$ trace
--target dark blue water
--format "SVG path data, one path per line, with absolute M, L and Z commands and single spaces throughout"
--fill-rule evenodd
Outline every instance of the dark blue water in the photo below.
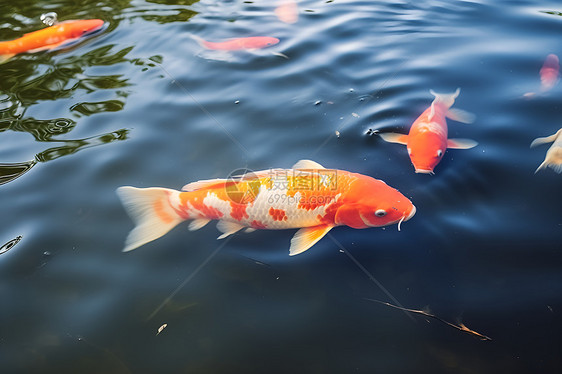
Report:
M 0 371 L 4 373 L 274 373 L 527 372 L 557 373 L 562 371 L 562 252 L 561 177 L 550 169 L 533 174 L 549 147 L 528 148 L 534 138 L 555 133 L 562 124 L 562 85 L 527 100 L 522 95 L 540 90 L 539 70 L 548 53 L 561 55 L 562 7 L 557 1 L 300 1 L 298 23 L 286 24 L 275 18 L 273 1 L 1 1 L 0 40 L 9 40 L 41 27 L 38 16 L 47 11 L 57 11 L 60 19 L 101 18 L 110 24 L 105 31 L 64 50 L 19 55 L 0 65 L 0 164 L 29 164 L 4 166 L 4 174 L 28 172 L 0 186 L 0 243 L 22 236 L 22 240 L 0 256 Z M 114 192 L 119 185 L 180 187 L 190 181 L 222 177 L 239 168 L 289 167 L 305 157 L 331 168 L 360 172 L 383 180 L 409 197 L 418 208 L 416 216 L 401 227 L 361 230 L 339 227 L 301 256 L 287 256 L 293 230 L 234 235 L 228 242 L 217 242 L 218 231 L 212 225 L 191 233 L 183 224 L 162 238 L 127 254 L 120 251 L 132 224 Z M 433 176 L 415 174 L 404 147 L 386 142 L 367 130 L 403 132 L 432 101 L 429 89 L 452 93 L 458 86 L 462 89 L 455 106 L 477 114 L 470 126 L 449 120 L 449 136 L 476 139 L 480 145 L 470 150 L 448 150 Z M 190 35 L 214 41 L 255 35 L 276 36 L 282 42 L 258 53 L 236 52 L 228 55 L 205 52 Z M 485 342 L 432 319 L 411 315 L 366 299 L 401 303 L 405 308 L 428 309 L 442 319 L 466 326 L 493 339 Z

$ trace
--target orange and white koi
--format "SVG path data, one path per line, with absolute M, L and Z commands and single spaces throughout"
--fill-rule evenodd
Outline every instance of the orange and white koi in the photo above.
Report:
M 198 230 L 212 220 L 218 220 L 217 229 L 223 233 L 217 239 L 222 239 L 243 229 L 250 231 L 257 229 L 299 229 L 291 240 L 290 256 L 304 252 L 336 226 L 347 226 L 358 229 L 383 226 L 398 223 L 398 227 L 415 214 L 416 208 L 404 195 L 384 182 L 364 175 L 341 170 L 330 170 L 311 160 L 301 160 L 290 169 L 274 169 L 245 174 L 236 178 L 204 180 L 188 184 L 180 191 L 163 188 L 138 188 L 124 186 L 117 189 L 117 193 L 136 226 L 130 233 L 126 240 L 124 251 L 129 251 L 162 236 L 182 221 L 190 220 L 189 230 Z
M 435 97 L 430 107 L 425 110 L 415 121 L 410 128 L 409 134 L 389 133 L 379 134 L 385 141 L 402 144 L 406 145 L 409 156 L 415 169 L 416 173 L 434 174 L 434 169 L 441 160 L 446 149 L 468 149 L 477 145 L 476 141 L 468 139 L 448 139 L 448 130 L 446 118 L 465 123 L 471 123 L 474 119 L 474 115 L 459 109 L 450 109 L 460 92 L 458 88 L 455 93 L 449 94 L 438 94 L 431 90 L 430 91 Z
M 542 67 L 539 72 L 541 81 L 541 91 L 547 91 L 553 88 L 556 83 L 557 83 L 559 75 L 559 58 L 554 54 L 549 54 L 546 58 L 544 63 Z
M 531 143 L 530 147 L 534 147 L 538 145 L 554 142 L 547 152 L 545 159 L 536 170 L 535 173 L 539 172 L 538 171 L 547 167 L 551 167 L 556 173 L 562 173 L 562 127 L 554 134 L 550 136 L 537 138 Z
M 281 0 L 279 4 L 275 9 L 275 13 L 279 20 L 286 23 L 291 24 L 298 22 L 298 8 L 297 4 L 295 0 Z
M 261 49 L 278 44 L 280 40 L 278 38 L 265 36 L 257 36 L 232 39 L 221 42 L 213 42 L 207 41 L 195 35 L 190 36 L 197 41 L 200 45 L 207 49 L 214 50 L 228 51 Z
M 0 59 L 5 60 L 17 54 L 28 52 L 31 53 L 47 50 L 51 50 L 76 40 L 86 35 L 99 30 L 104 26 L 104 21 L 99 19 L 91 19 L 89 20 L 72 20 L 61 22 L 55 25 L 36 31 L 27 34 L 15 40 L 0 42 Z

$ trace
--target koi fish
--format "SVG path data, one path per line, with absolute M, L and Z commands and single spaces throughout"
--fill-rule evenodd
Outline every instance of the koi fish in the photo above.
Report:
M 256 229 L 299 229 L 291 240 L 290 255 L 295 255 L 306 251 L 336 226 L 347 226 L 358 229 L 383 226 L 398 223 L 398 230 L 401 223 L 412 218 L 416 211 L 414 205 L 402 194 L 382 181 L 363 175 L 346 171 L 326 169 L 318 163 L 308 160 L 301 160 L 290 169 L 271 169 L 227 179 L 203 180 L 187 184 L 181 191 L 163 188 L 138 188 L 127 186 L 119 187 L 116 192 L 136 226 L 127 237 L 123 251 L 129 251 L 160 237 L 184 220 L 190 220 L 189 231 L 200 229 L 212 220 L 218 220 L 217 228 L 222 234 L 217 239 L 222 239 L 243 229 L 250 232 Z
M 228 51 L 243 50 L 260 49 L 268 47 L 277 44 L 280 40 L 274 37 L 260 36 L 232 39 L 222 42 L 210 42 L 203 39 L 195 35 L 191 35 L 200 45 L 207 49 L 215 50 Z
M 297 3 L 293 0 L 281 0 L 280 4 L 275 8 L 275 13 L 279 20 L 286 23 L 291 24 L 298 22 L 298 10 Z
M 474 115 L 459 109 L 450 109 L 460 92 L 458 88 L 455 93 L 449 94 L 438 94 L 431 90 L 430 91 L 435 98 L 430 107 L 425 110 L 415 121 L 412 125 L 409 134 L 389 133 L 379 134 L 387 142 L 403 144 L 407 146 L 407 151 L 417 173 L 434 174 L 433 170 L 440 161 L 447 148 L 456 149 L 468 149 L 478 145 L 476 141 L 468 139 L 448 139 L 448 130 L 446 121 L 446 117 L 459 122 L 470 123 L 474 121 Z
M 539 72 L 541 81 L 541 90 L 544 91 L 551 90 L 557 82 L 559 74 L 559 58 L 554 54 L 549 54 L 546 59 L 542 67 Z
M 83 36 L 101 29 L 104 25 L 104 21 L 99 19 L 91 19 L 89 20 L 72 20 L 61 22 L 55 25 L 36 31 L 27 34 L 15 40 L 0 42 L 0 59 L 6 60 L 15 55 L 26 52 L 32 53 L 47 50 L 51 50 L 76 40 Z
M 538 171 L 547 167 L 551 167 L 556 173 L 562 173 L 562 127 L 554 134 L 550 136 L 546 137 L 540 137 L 536 139 L 532 142 L 530 146 L 531 148 L 542 144 L 553 142 L 552 146 L 547 151 L 545 159 L 536 170 L 535 173 L 539 172 Z

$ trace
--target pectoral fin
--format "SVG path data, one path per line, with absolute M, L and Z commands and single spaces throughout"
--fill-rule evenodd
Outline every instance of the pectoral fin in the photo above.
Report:
M 475 115 L 469 112 L 456 108 L 451 108 L 446 112 L 446 117 L 451 119 L 452 120 L 468 124 L 473 123 L 476 117 Z
M 217 229 L 223 233 L 223 234 L 218 237 L 217 239 L 219 240 L 227 237 L 237 232 L 245 227 L 245 226 L 235 222 L 221 220 L 217 224 Z
M 210 219 L 204 218 L 197 218 L 190 222 L 188 229 L 190 231 L 194 231 L 199 229 L 203 227 L 209 223 L 210 221 Z
M 404 134 L 396 133 L 382 133 L 378 135 L 380 135 L 382 139 L 388 142 L 401 144 L 406 145 L 408 139 L 408 135 Z
M 530 146 L 531 148 L 542 144 L 549 143 L 550 143 L 556 140 L 556 139 L 559 135 L 561 133 L 562 129 L 560 129 L 554 134 L 550 136 L 545 137 L 541 137 L 537 138 L 532 142 Z
M 317 242 L 331 230 L 333 226 L 325 225 L 318 225 L 320 226 L 309 227 L 298 230 L 291 240 L 290 253 L 290 257 L 301 253 L 307 250 Z
M 16 54 L 4 54 L 0 55 L 0 64 L 5 62 L 14 56 Z
M 458 138 L 460 139 L 448 139 L 447 142 L 447 148 L 452 149 L 469 149 L 475 147 L 479 143 L 471 139 L 462 139 Z

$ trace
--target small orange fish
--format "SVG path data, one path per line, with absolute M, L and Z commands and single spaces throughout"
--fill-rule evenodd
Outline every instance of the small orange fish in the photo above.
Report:
M 358 229 L 383 226 L 398 223 L 399 230 L 402 222 L 409 219 L 415 214 L 416 208 L 404 195 L 384 182 L 364 175 L 340 170 L 330 170 L 310 160 L 301 160 L 290 169 L 271 169 L 228 179 L 204 180 L 188 184 L 180 191 L 163 188 L 146 188 L 142 189 L 126 186 L 117 189 L 117 194 L 136 225 L 127 238 L 124 251 L 128 251 L 161 237 L 182 221 L 190 220 L 189 230 L 197 230 L 212 220 L 218 220 L 217 228 L 223 233 L 218 239 L 224 238 L 243 229 L 250 231 L 257 229 L 283 229 L 300 228 L 291 240 L 290 256 L 304 252 L 318 241 L 334 227 L 343 225 Z
M 559 58 L 554 54 L 549 54 L 546 59 L 540 71 L 541 86 L 541 90 L 544 91 L 550 90 L 557 83 L 559 75 Z
M 272 37 L 260 36 L 232 39 L 222 42 L 210 42 L 203 39 L 199 37 L 192 35 L 195 40 L 199 42 L 200 45 L 208 49 L 215 50 L 229 51 L 259 49 L 271 46 L 277 44 L 280 40 L 276 38 Z
M 291 24 L 298 22 L 298 8 L 297 3 L 293 0 L 281 0 L 280 4 L 275 8 L 275 13 L 279 20 L 286 23 Z
M 51 50 L 76 40 L 85 35 L 101 29 L 104 25 L 104 21 L 99 19 L 93 19 L 89 20 L 73 20 L 65 21 L 43 29 L 29 33 L 15 40 L 0 42 L 0 59 L 5 60 L 17 54 L 28 52 L 31 53 L 46 50 Z
M 459 93 L 461 89 L 457 89 L 455 93 L 451 94 L 439 94 L 429 90 L 435 97 L 430 107 L 425 110 L 416 120 L 412 125 L 408 135 L 396 133 L 384 133 L 379 135 L 386 141 L 406 145 L 408 153 L 415 169 L 416 173 L 434 174 L 433 170 L 440 161 L 447 148 L 458 149 L 468 149 L 477 145 L 477 142 L 469 139 L 448 139 L 448 130 L 446 121 L 446 117 L 460 122 L 469 123 L 473 122 L 474 116 L 469 113 L 459 109 L 450 109 Z

